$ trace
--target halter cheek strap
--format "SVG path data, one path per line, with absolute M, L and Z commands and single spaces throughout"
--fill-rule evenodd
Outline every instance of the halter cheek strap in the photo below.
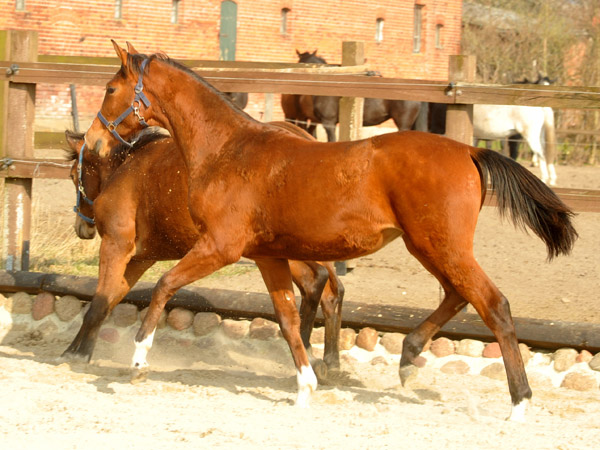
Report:
M 115 138 L 128 147 L 132 147 L 132 144 L 123 139 L 116 130 L 117 126 L 127 117 L 133 112 L 136 116 L 140 124 L 145 127 L 149 127 L 144 118 L 144 117 L 140 115 L 139 110 L 140 103 L 143 103 L 147 109 L 151 103 L 143 92 L 143 76 L 144 70 L 149 60 L 145 58 L 140 67 L 140 71 L 137 83 L 134 89 L 135 95 L 131 105 L 116 119 L 110 123 L 99 110 L 97 117 L 111 133 Z
M 91 225 L 95 225 L 95 221 L 94 219 L 84 215 L 80 210 L 81 200 L 85 201 L 88 205 L 93 205 L 93 200 L 89 199 L 86 195 L 83 185 L 82 178 L 82 173 L 83 155 L 85 147 L 85 143 L 84 142 L 80 150 L 77 169 L 78 181 L 77 195 L 76 206 L 72 209 L 79 217 Z

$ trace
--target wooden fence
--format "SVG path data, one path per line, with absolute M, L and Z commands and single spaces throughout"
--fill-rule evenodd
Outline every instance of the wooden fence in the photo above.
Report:
M 462 142 L 471 143 L 473 136 L 472 117 L 474 104 L 511 104 L 565 108 L 598 108 L 600 104 L 600 87 L 525 86 L 521 85 L 490 86 L 473 83 L 475 75 L 475 58 L 470 56 L 455 56 L 450 58 L 449 82 L 372 77 L 356 74 L 364 71 L 363 43 L 345 42 L 343 46 L 342 67 L 318 67 L 279 63 L 216 63 L 200 62 L 195 70 L 214 86 L 224 91 L 237 92 L 304 94 L 340 96 L 340 137 L 347 140 L 356 138 L 362 122 L 362 97 L 410 100 L 448 104 L 447 136 Z M 4 205 L 0 204 L 0 224 L 5 222 L 2 216 L 6 210 L 7 218 L 7 269 L 12 270 L 28 270 L 31 215 L 31 187 L 33 178 L 67 178 L 69 169 L 57 166 L 57 161 L 33 159 L 36 83 L 73 84 L 80 86 L 105 85 L 118 70 L 118 66 L 99 64 L 80 64 L 53 62 L 37 62 L 37 33 L 30 31 L 0 31 L 0 162 L 0 184 L 4 179 Z M 576 211 L 600 212 L 600 191 L 576 189 L 555 189 L 561 198 Z M 493 196 L 489 196 L 487 204 L 494 204 Z

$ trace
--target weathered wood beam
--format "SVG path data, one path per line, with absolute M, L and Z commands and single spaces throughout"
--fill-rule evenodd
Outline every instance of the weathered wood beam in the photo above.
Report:
M 215 312 L 226 317 L 245 318 L 262 317 L 275 320 L 272 304 L 267 294 L 204 288 L 189 286 L 177 292 L 167 305 L 167 309 L 181 307 L 197 312 Z M 594 353 L 600 351 L 600 324 L 564 322 L 525 318 L 514 318 L 518 339 L 532 347 L 552 349 L 567 347 L 586 349 Z M 383 332 L 410 332 L 433 311 L 419 308 L 410 308 L 394 304 L 382 304 L 372 305 L 345 300 L 343 308 L 343 326 L 357 329 L 369 326 Z M 14 272 L 0 271 L 0 291 L 5 293 L 23 291 L 34 294 L 44 291 L 57 295 L 73 295 L 82 300 L 91 300 L 97 284 L 97 278 L 27 272 Z M 438 335 L 456 339 L 470 338 L 488 341 L 492 341 L 494 337 L 476 314 L 460 313 L 444 327 Z M 124 301 L 142 308 L 148 305 L 154 283 L 139 282 L 126 297 Z M 320 313 L 318 317 L 322 321 Z

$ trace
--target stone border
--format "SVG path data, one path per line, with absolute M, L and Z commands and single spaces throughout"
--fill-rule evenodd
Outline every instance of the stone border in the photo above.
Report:
M 80 326 L 90 302 L 84 302 L 71 295 L 56 298 L 52 293 L 42 292 L 33 296 L 22 291 L 7 296 L 0 294 L 0 343 L 20 342 L 27 339 L 40 340 L 52 340 L 58 333 L 70 333 L 73 337 Z M 521 343 L 520 348 L 532 386 L 557 386 L 582 391 L 598 389 L 600 382 L 600 352 L 594 355 L 585 350 L 579 351 L 567 347 L 553 352 L 542 350 L 533 350 Z M 477 374 L 500 380 L 506 379 L 499 346 L 496 342 L 488 343 L 470 339 L 455 341 L 442 337 L 429 343 L 414 363 L 421 368 L 427 365 L 445 373 L 462 374 Z M 278 324 L 262 318 L 243 320 L 222 319 L 217 313 L 207 312 L 195 313 L 183 308 L 175 308 L 167 312 L 163 312 L 158 327 L 202 337 L 219 331 L 232 340 L 251 339 L 268 340 L 281 338 Z M 400 333 L 381 333 L 367 326 L 358 332 L 347 327 L 341 330 L 339 347 L 342 360 L 352 358 L 375 365 L 399 360 L 405 335 Z M 117 344 L 125 334 L 123 329 L 139 324 L 147 309 L 139 311 L 135 305 L 122 303 L 117 305 L 101 329 L 98 338 L 111 344 Z M 314 355 L 321 358 L 323 352 L 324 328 L 315 328 L 311 337 Z

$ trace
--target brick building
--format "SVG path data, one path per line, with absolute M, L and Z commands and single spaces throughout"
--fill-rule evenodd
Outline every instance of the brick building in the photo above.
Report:
M 341 60 L 341 43 L 345 40 L 364 41 L 368 66 L 386 76 L 442 80 L 447 78 L 448 55 L 459 54 L 462 0 L 333 0 L 325 2 L 314 0 L 149 0 L 0 0 L 0 29 L 29 29 L 39 31 L 39 55 L 114 56 L 110 37 L 123 45 L 127 39 L 143 52 L 152 53 L 160 50 L 177 59 L 231 59 L 253 61 L 297 62 L 296 49 L 302 51 L 318 49 L 318 54 L 333 64 Z M 38 86 L 36 114 L 38 128 L 64 128 L 61 117 L 70 125 L 70 98 L 68 86 Z M 78 87 L 77 99 L 83 127 L 100 105 L 102 89 Z M 262 109 L 262 95 L 253 94 L 247 111 L 258 118 Z M 280 106 L 276 100 L 275 118 L 281 118 Z

